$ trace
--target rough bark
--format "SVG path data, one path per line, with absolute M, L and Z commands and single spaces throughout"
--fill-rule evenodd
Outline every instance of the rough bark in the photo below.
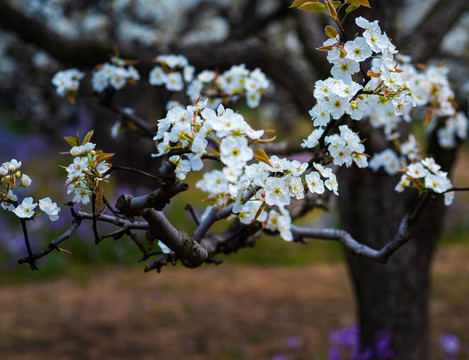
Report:
M 392 346 L 396 359 L 405 360 L 428 359 L 428 318 L 429 266 L 439 228 L 433 221 L 432 229 L 428 228 L 426 232 L 413 237 L 404 247 L 400 249 L 384 264 L 379 264 L 370 260 L 361 258 L 347 252 L 346 257 L 356 296 L 362 344 L 363 348 L 372 346 L 375 334 L 381 330 L 390 330 L 392 334 Z M 365 174 L 352 171 L 341 178 L 340 214 L 343 227 L 363 243 L 374 248 L 382 247 L 391 240 L 399 225 L 400 220 L 407 210 L 406 196 L 399 198 L 393 190 L 397 180 L 384 174 L 377 176 L 369 172 Z
M 374 343 L 376 333 L 381 330 L 390 330 L 392 334 L 392 347 L 394 351 L 394 359 L 405 360 L 425 360 L 429 358 L 429 339 L 430 323 L 429 314 L 430 274 L 432 257 L 442 230 L 445 207 L 441 196 L 428 203 L 411 229 L 412 239 L 393 255 L 385 265 L 346 252 L 347 264 L 356 296 L 362 348 L 370 347 Z M 361 242 L 373 248 L 380 248 L 392 239 L 404 214 L 416 204 L 417 196 L 411 193 L 398 194 L 393 190 L 399 179 L 399 176 L 393 178 L 383 173 L 377 174 L 349 169 L 341 172 L 339 205 L 342 228 Z M 447 1 L 442 0 L 437 2 L 429 13 L 422 20 L 414 32 L 399 42 L 401 52 L 411 54 L 415 61 L 425 61 L 435 54 L 444 35 L 457 20 L 463 11 L 469 8 L 467 0 Z M 396 15 L 396 6 L 403 3 L 399 0 L 385 2 L 376 2 L 373 6 L 373 13 L 370 18 L 379 19 L 381 25 L 393 38 L 397 38 L 393 20 Z M 446 171 L 450 170 L 455 156 L 455 151 L 444 151 L 436 145 L 436 139 L 432 138 L 427 150 Z M 382 150 L 380 141 L 373 143 L 367 141 L 367 154 Z M 367 135 L 368 139 L 377 139 L 373 135 Z
M 377 332 L 383 330 L 391 330 L 394 359 L 405 360 L 425 360 L 429 358 L 429 340 L 430 322 L 429 318 L 430 270 L 432 258 L 443 227 L 445 208 L 442 196 L 435 196 L 427 204 L 411 228 L 411 240 L 389 258 L 387 264 L 380 264 L 365 258 L 357 257 L 346 250 L 346 258 L 357 301 L 357 311 L 360 325 L 362 348 L 373 346 Z M 399 180 L 399 176 L 391 177 L 383 172 L 376 174 L 369 171 L 358 171 L 352 168 L 341 172 L 340 186 L 340 217 L 343 228 L 363 243 L 374 248 L 380 248 L 393 239 L 403 215 L 415 206 L 418 194 L 409 190 L 401 194 L 395 193 L 394 188 Z M 447 151 L 437 147 L 435 138 L 431 138 L 428 150 L 446 170 L 450 169 L 454 161 L 455 150 Z M 368 150 L 378 150 L 379 142 L 369 144 Z

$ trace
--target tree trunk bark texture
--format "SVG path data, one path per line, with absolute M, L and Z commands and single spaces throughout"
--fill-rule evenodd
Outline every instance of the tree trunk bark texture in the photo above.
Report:
M 388 262 L 384 264 L 346 253 L 347 264 L 356 296 L 361 340 L 363 348 L 372 346 L 379 331 L 388 329 L 391 333 L 391 347 L 394 352 L 394 359 L 405 360 L 425 360 L 429 358 L 429 303 L 431 262 L 436 245 L 442 231 L 445 211 L 443 196 L 439 195 L 434 197 L 428 202 L 411 228 L 411 240 L 389 258 Z M 341 227 L 362 243 L 378 249 L 392 240 L 404 215 L 414 210 L 418 199 L 416 189 L 408 189 L 402 193 L 395 192 L 394 188 L 399 180 L 400 175 L 391 177 L 383 172 L 373 173 L 369 168 L 365 171 L 353 168 L 342 169 L 339 175 L 339 202 Z M 437 147 L 435 137 L 430 140 L 427 152 L 433 155 L 445 171 L 451 168 L 455 158 L 455 150 L 447 151 Z M 366 149 L 371 152 L 379 150 L 379 142 L 370 142 Z M 374 133 L 368 139 L 377 139 Z
M 445 209 L 441 195 L 428 202 L 411 229 L 412 238 L 384 264 L 378 263 L 346 252 L 347 265 L 355 293 L 362 349 L 373 346 L 377 332 L 388 329 L 391 333 L 391 347 L 394 353 L 393 360 L 428 360 L 430 355 L 429 340 L 430 330 L 429 305 L 431 286 L 430 279 L 431 263 L 437 242 L 442 232 Z M 414 209 L 417 198 L 416 191 L 409 189 L 400 194 L 393 190 L 399 180 L 399 176 L 391 177 L 380 170 L 378 174 L 351 168 L 341 170 L 339 181 L 339 203 L 341 227 L 361 242 L 377 249 L 391 241 L 397 230 L 402 217 Z M 412 33 L 401 43 L 414 58 L 423 61 L 434 55 L 443 36 L 465 10 L 469 9 L 469 2 L 462 0 L 451 2 L 439 0 Z M 393 0 L 384 2 L 373 2 L 369 19 L 379 19 L 382 28 L 393 38 L 397 37 L 394 20 L 403 0 Z M 446 151 L 438 147 L 434 136 L 430 139 L 427 151 L 446 172 L 450 170 L 455 159 L 456 150 Z M 367 151 L 370 155 L 375 151 L 383 150 L 381 141 L 373 143 L 367 142 Z M 443 28 L 434 24 L 441 21 L 445 24 Z M 370 134 L 367 139 L 376 139 L 375 134 Z M 409 43 L 420 45 L 414 49 Z M 366 11 L 362 14 L 367 17 Z
M 413 226 L 412 239 L 392 256 L 385 265 L 347 253 L 346 258 L 357 301 L 362 348 L 371 347 L 375 340 L 375 335 L 382 330 L 391 330 L 391 347 L 394 353 L 394 359 L 405 360 L 428 360 L 429 338 L 429 319 L 430 265 L 435 246 L 442 227 L 442 210 L 441 198 L 427 205 L 417 223 Z M 401 219 L 408 210 L 409 197 L 405 194 L 396 194 L 394 187 L 398 180 L 385 174 L 376 175 L 369 172 L 365 174 L 356 173 L 352 170 L 341 178 L 340 198 L 341 220 L 343 228 L 362 242 L 372 247 L 379 248 L 391 241 L 398 228 Z

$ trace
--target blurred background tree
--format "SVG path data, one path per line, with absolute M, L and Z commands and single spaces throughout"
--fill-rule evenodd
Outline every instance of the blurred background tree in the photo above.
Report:
M 78 99 L 72 106 L 56 96 L 50 80 L 55 72 L 70 67 L 77 67 L 90 73 L 95 65 L 106 62 L 117 50 L 123 59 L 138 59 L 142 77 L 147 78 L 156 55 L 172 53 L 185 55 L 196 70 L 213 69 L 223 71 L 242 62 L 250 69 L 258 67 L 274 82 L 275 90 L 267 93 L 260 109 L 251 114 L 277 129 L 278 138 L 289 140 L 279 152 L 286 154 L 292 150 L 288 144 L 298 144 L 310 130 L 308 112 L 314 104 L 312 94 L 314 82 L 329 76 L 330 68 L 323 54 L 314 49 L 324 42 L 323 27 L 329 23 L 326 17 L 289 9 L 291 1 L 169 0 L 150 0 L 77 1 L 1 0 L 0 5 L 0 75 L 0 112 L 5 153 L 21 148 L 10 135 L 19 132 L 43 134 L 47 144 L 56 150 L 63 147 L 63 135 L 95 129 L 95 143 L 106 143 L 106 151 L 119 153 L 114 163 L 152 171 L 155 164 L 147 155 L 153 149 L 129 131 L 110 141 L 111 127 L 122 118 L 119 112 L 102 104 L 92 96 Z M 428 308 L 430 287 L 429 278 L 431 261 L 442 230 L 445 210 L 441 199 L 429 202 L 412 230 L 412 240 L 384 265 L 345 253 L 357 300 L 362 346 L 371 346 L 378 330 L 387 329 L 392 332 L 392 346 L 397 359 L 428 359 L 429 323 Z M 359 9 L 354 15 L 377 20 L 402 53 L 411 55 L 414 63 L 445 62 L 451 69 L 450 75 L 460 108 L 467 112 L 469 6 L 466 0 L 443 1 L 393 0 L 389 1 L 371 1 L 372 10 Z M 377 249 L 391 241 L 404 214 L 416 204 L 416 194 L 395 194 L 394 188 L 398 178 L 352 169 L 341 170 L 339 206 L 340 225 L 363 243 Z M 115 96 L 114 103 L 122 107 L 130 106 L 151 125 L 164 116 L 166 104 L 170 97 L 165 90 L 145 85 L 143 81 L 138 87 L 124 90 Z M 428 135 L 427 151 L 449 172 L 455 160 L 456 150 L 445 150 L 437 146 L 434 133 Z M 384 140 L 376 130 L 363 126 L 360 136 L 375 140 L 367 142 L 367 153 L 373 154 L 384 149 Z M 126 174 L 120 176 L 120 183 L 134 190 L 142 185 L 141 180 Z M 349 20 L 347 32 L 354 34 L 357 30 Z M 91 87 L 84 86 L 82 93 L 91 95 Z M 31 153 L 37 144 L 30 144 Z

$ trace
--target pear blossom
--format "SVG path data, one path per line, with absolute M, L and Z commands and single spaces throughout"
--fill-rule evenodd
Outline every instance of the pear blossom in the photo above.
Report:
M 23 218 L 29 218 L 33 217 L 35 213 L 34 209 L 37 205 L 37 203 L 33 203 L 33 199 L 32 197 L 28 197 L 24 199 L 23 199 L 22 203 L 17 206 L 12 212 L 16 214 L 18 217 Z
M 290 193 L 287 184 L 283 178 L 277 178 L 269 177 L 266 182 L 264 188 L 266 192 L 265 199 L 266 204 L 273 206 L 273 205 L 284 206 L 290 204 Z
M 419 163 L 410 164 L 407 169 L 406 172 L 407 175 L 413 178 L 423 178 L 427 175 L 428 171 L 423 165 L 422 163 L 418 162 Z
M 84 73 L 76 69 L 70 69 L 68 70 L 60 71 L 55 74 L 52 80 L 52 84 L 57 87 L 56 91 L 59 96 L 65 96 L 69 94 L 78 90 L 80 81 L 85 75 Z
M 360 71 L 359 63 L 355 61 L 348 58 L 340 58 L 334 62 L 334 65 L 331 70 L 331 73 L 334 78 L 342 80 L 344 83 L 349 84 L 352 82 L 352 75 Z
M 306 183 L 310 192 L 313 193 L 322 194 L 325 192 L 324 183 L 322 179 L 321 180 L 320 175 L 318 172 L 314 171 L 305 176 Z
M 346 58 L 358 62 L 362 62 L 367 59 L 372 55 L 372 50 L 368 45 L 366 39 L 362 37 L 358 37 L 351 41 L 347 41 L 344 46 L 344 49 L 347 53 Z
M 247 162 L 253 158 L 253 151 L 248 146 L 248 140 L 244 137 L 234 137 L 230 136 L 223 139 L 220 146 L 220 160 L 225 164 L 230 167 L 235 168 L 243 167 Z
M 46 213 L 51 221 L 55 221 L 59 218 L 58 213 L 61 209 L 57 206 L 57 204 L 52 202 L 52 200 L 48 197 L 39 200 L 39 208 Z
M 149 83 L 152 85 L 161 85 L 165 84 L 167 80 L 167 76 L 163 69 L 159 66 L 156 66 L 150 71 L 149 76 Z

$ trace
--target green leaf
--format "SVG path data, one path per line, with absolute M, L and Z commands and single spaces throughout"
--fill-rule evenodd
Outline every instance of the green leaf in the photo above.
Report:
M 66 140 L 68 144 L 73 147 L 78 145 L 76 139 L 73 137 L 66 136 L 65 138 L 64 136 L 65 142 Z
M 349 5 L 346 9 L 346 12 L 347 14 L 353 11 L 354 11 L 360 7 L 360 5 L 353 4 Z
M 113 157 L 116 154 L 114 153 L 104 153 L 97 155 L 96 160 L 97 163 L 102 163 L 100 162 L 106 161 Z
M 259 208 L 254 218 L 251 223 L 251 224 L 255 223 L 259 216 L 260 216 L 266 205 L 266 204 L 264 201 L 261 206 Z
M 99 187 L 96 191 L 96 200 L 95 204 L 98 209 L 102 207 L 103 203 L 103 189 Z
M 370 8 L 372 8 L 371 7 L 368 0 L 346 0 L 346 3 L 353 5 L 359 5 L 364 6 Z
M 329 25 L 325 27 L 325 33 L 327 37 L 331 38 L 335 38 L 337 36 L 337 32 L 335 28 Z
M 326 0 L 325 3 L 326 6 L 328 11 L 332 18 L 337 20 L 337 13 L 334 6 L 333 5 L 331 1 L 332 0 Z
M 269 160 L 267 155 L 263 149 L 261 148 L 254 150 L 254 158 L 257 160 L 265 163 L 272 167 L 272 165 Z
M 308 0 L 295 0 L 290 7 L 291 8 L 300 6 L 308 2 L 317 2 L 317 0 L 316 1 Z
M 357 0 L 355 4 L 356 4 L 370 8 L 371 8 L 371 7 L 368 0 Z
M 340 2 L 342 1 L 332 1 L 332 3 L 336 10 L 342 3 Z
M 312 12 L 324 12 L 326 8 L 324 4 L 317 2 L 312 2 L 310 1 L 298 7 L 299 10 L 302 10 Z
M 347 52 L 341 47 L 338 47 L 340 54 L 340 58 L 345 58 L 347 56 Z
M 83 140 L 82 144 L 85 144 L 89 142 L 94 132 L 94 130 L 92 130 L 88 132 Z
M 332 46 L 324 46 L 316 48 L 316 50 L 323 51 L 330 51 L 334 49 L 334 47 Z

